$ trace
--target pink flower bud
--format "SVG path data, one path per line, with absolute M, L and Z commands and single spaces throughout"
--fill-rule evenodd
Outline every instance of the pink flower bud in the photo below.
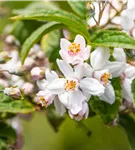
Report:
M 33 93 L 34 89 L 34 85 L 31 83 L 27 82 L 23 85 L 22 89 L 25 95 L 28 95 Z
M 44 70 L 42 70 L 42 69 L 38 67 L 34 67 L 31 71 L 31 75 L 34 81 L 35 80 L 39 80 L 44 78 Z
M 5 42 L 9 44 L 13 44 L 15 41 L 15 37 L 12 35 L 10 35 L 6 37 Z
M 4 90 L 4 94 L 5 94 L 12 97 L 12 98 L 17 99 L 21 98 L 21 93 L 20 89 L 16 86 L 15 87 L 5 88 Z

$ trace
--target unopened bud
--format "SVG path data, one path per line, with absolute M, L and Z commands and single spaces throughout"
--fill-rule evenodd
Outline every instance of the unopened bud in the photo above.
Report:
M 35 80 L 39 80 L 44 78 L 44 70 L 38 67 L 34 67 L 31 71 L 31 75 L 34 81 Z
M 6 37 L 5 42 L 8 44 L 14 44 L 15 42 L 15 37 L 12 35 L 10 35 Z
M 13 98 L 18 99 L 22 97 L 21 94 L 21 93 L 20 89 L 16 86 L 15 87 L 5 88 L 4 90 L 4 94 L 5 94 L 12 97 Z
M 8 52 L 4 51 L 5 52 L 1 52 L 0 55 L 0 63 L 6 62 L 12 58 L 10 57 Z
M 34 89 L 34 85 L 31 83 L 27 82 L 23 85 L 22 89 L 25 95 L 28 95 L 33 93 Z

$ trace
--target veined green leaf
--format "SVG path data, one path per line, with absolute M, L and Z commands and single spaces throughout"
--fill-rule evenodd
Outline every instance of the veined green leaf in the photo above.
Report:
M 135 49 L 135 40 L 127 34 L 125 32 L 110 30 L 103 30 L 105 31 L 101 31 L 97 33 L 93 36 L 91 40 L 91 44 L 97 46 L 113 47 L 119 48 L 134 49 Z
M 68 2 L 69 4 L 76 14 L 80 16 L 80 17 L 85 19 L 87 14 L 87 10 L 86 7 L 87 1 L 72 1 L 68 0 Z
M 113 104 L 109 104 L 100 100 L 97 96 L 92 96 L 89 102 L 91 108 L 93 112 L 94 112 L 100 116 L 104 123 L 108 124 L 109 123 L 114 120 L 117 115 L 119 111 L 119 107 L 121 103 L 121 87 L 120 78 L 113 78 L 112 80 L 112 84 L 115 90 L 115 102 Z
M 135 106 L 135 79 L 133 79 L 131 86 L 131 92 L 133 99 L 133 103 Z
M 87 26 L 86 22 L 73 14 L 62 10 L 43 10 L 39 11 L 36 11 L 32 13 L 30 13 L 26 15 L 21 15 L 13 17 L 10 19 L 17 20 L 37 20 L 46 21 L 46 20 L 50 21 L 54 21 L 62 23 L 67 26 L 68 26 L 69 29 L 74 32 L 78 34 L 84 35 L 83 36 L 87 39 L 85 40 L 89 41 L 89 34 L 86 27 L 87 27 Z
M 48 23 L 44 25 L 43 25 L 40 27 L 29 36 L 24 43 L 22 47 L 21 53 L 20 57 L 21 55 L 21 60 L 23 64 L 24 62 L 24 61 L 27 56 L 30 49 L 42 36 L 51 31 L 58 28 L 63 26 L 64 25 L 57 23 L 51 22 L 49 23 Z

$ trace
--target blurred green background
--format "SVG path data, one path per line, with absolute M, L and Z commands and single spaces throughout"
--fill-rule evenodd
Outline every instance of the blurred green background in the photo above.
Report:
M 129 144 L 127 138 L 125 134 L 120 127 L 106 127 L 98 117 L 94 117 L 84 121 L 84 123 L 92 132 L 91 136 L 89 137 L 88 137 L 86 132 L 83 128 L 78 128 L 77 123 L 73 120 L 67 117 L 59 129 L 59 132 L 56 133 L 51 126 L 43 113 L 39 112 L 40 113 L 35 113 L 31 121 L 26 121 L 22 120 L 23 127 L 24 145 L 23 150 L 130 150 Z M 12 9 L 24 8 L 29 2 L 23 2 L 19 1 L 13 2 L 7 2 L 1 1 L 0 4 L 0 35 L 2 35 L 7 24 L 10 24 L 11 22 L 8 18 L 10 17 Z M 66 2 L 59 2 L 59 4 L 63 7 L 67 8 Z M 2 41 L 0 41 L 0 47 L 2 50 Z

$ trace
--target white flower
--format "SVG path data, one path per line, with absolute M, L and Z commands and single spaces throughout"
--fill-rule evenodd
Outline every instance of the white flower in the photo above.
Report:
M 122 62 L 109 62 L 108 60 L 110 56 L 110 50 L 108 48 L 98 47 L 97 49 L 92 52 L 90 56 L 90 60 L 92 68 L 89 67 L 89 70 L 87 66 L 87 71 L 88 73 L 88 69 L 90 73 L 93 69 L 93 77 L 97 79 L 105 88 L 105 90 L 104 94 L 99 97 L 101 100 L 106 101 L 106 102 L 111 104 L 114 103 L 115 99 L 115 95 L 113 87 L 110 82 L 109 79 L 111 79 L 113 77 L 117 77 L 121 75 L 124 69 L 124 63 Z
M 85 40 L 81 35 L 77 35 L 75 38 L 74 42 L 72 43 L 68 41 L 69 40 L 63 38 L 62 40 L 61 38 L 60 47 L 61 47 L 60 54 L 63 60 L 74 65 L 77 64 L 81 63 L 86 60 L 88 59 L 90 52 L 90 46 L 85 47 L 86 45 Z
M 115 48 L 114 51 L 113 56 L 114 54 L 115 59 L 122 62 L 126 64 L 126 66 L 123 73 L 121 77 L 122 79 L 122 95 L 123 99 L 124 99 L 130 102 L 133 102 L 133 99 L 131 93 L 131 85 L 132 81 L 135 77 L 135 67 L 127 63 L 126 62 L 126 55 L 123 49 Z
M 52 71 L 49 71 L 49 69 L 46 69 L 45 75 L 46 77 L 46 81 L 45 79 L 43 80 L 37 81 L 37 85 L 38 85 L 41 91 L 40 91 L 36 94 L 37 98 L 36 96 L 36 101 L 42 105 L 43 106 L 48 107 L 54 100 L 54 104 L 57 112 L 61 115 L 63 115 L 64 114 L 66 110 L 64 106 L 59 100 L 56 94 L 53 93 L 47 89 L 47 85 L 48 86 L 56 79 L 58 79 L 58 74 L 57 76 L 56 72 Z
M 92 78 L 83 78 L 84 76 L 84 65 L 82 64 L 76 65 L 73 72 L 73 69 L 69 64 L 62 60 L 57 60 L 57 65 L 58 63 L 59 68 L 65 77 L 66 78 L 58 78 L 54 80 L 53 81 L 51 84 L 49 84 L 47 88 L 53 93 L 56 94 L 58 94 L 58 96 L 61 102 L 70 110 L 72 114 L 77 114 L 82 110 L 83 104 L 85 101 L 89 100 L 91 94 L 92 95 L 102 95 L 104 92 L 104 88 L 96 79 Z
M 72 114 L 70 110 L 68 112 L 71 118 L 75 119 L 75 120 L 79 121 L 85 118 L 85 119 L 88 118 L 89 111 L 88 104 L 85 102 L 84 102 L 81 110 L 76 114 Z

